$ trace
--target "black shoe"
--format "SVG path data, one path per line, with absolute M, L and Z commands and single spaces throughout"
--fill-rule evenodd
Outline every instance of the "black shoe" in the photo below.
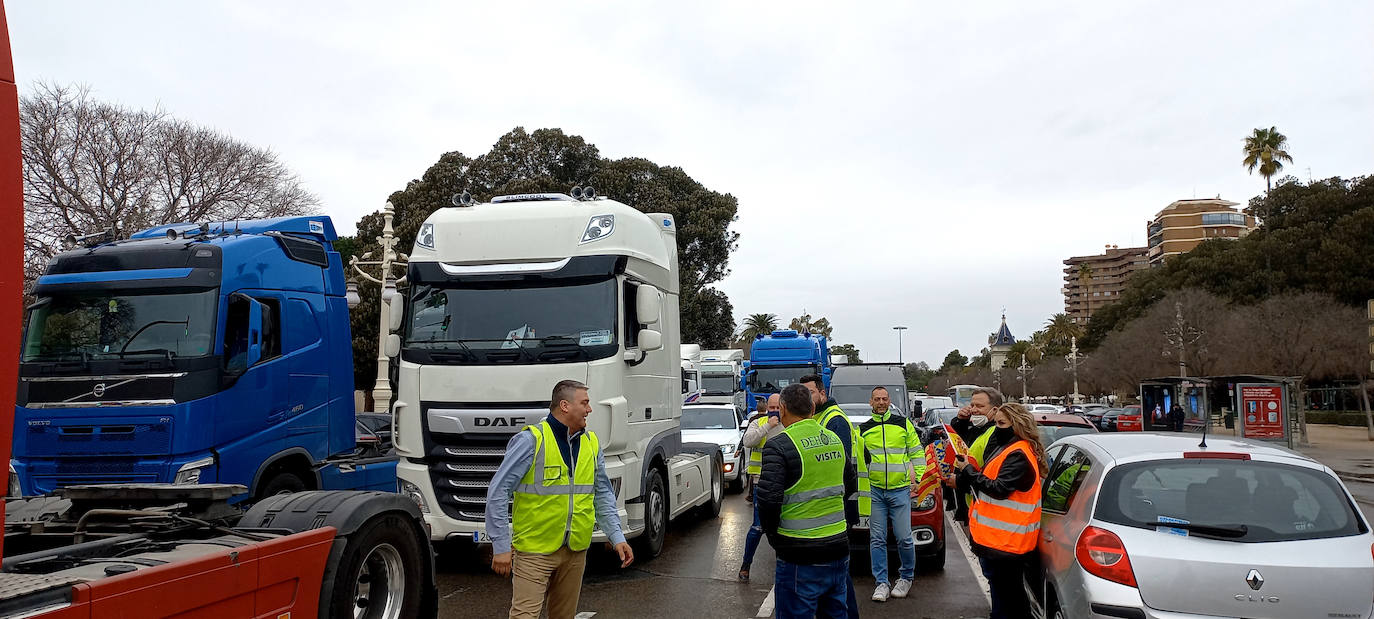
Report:
M 749 582 L 750 578 L 750 571 L 748 567 L 739 569 L 738 580 L 742 582 Z

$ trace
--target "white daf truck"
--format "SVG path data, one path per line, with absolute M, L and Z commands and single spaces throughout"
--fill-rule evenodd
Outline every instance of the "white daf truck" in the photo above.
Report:
M 474 204 L 465 194 L 432 214 L 421 226 L 408 266 L 408 292 L 393 298 L 387 353 L 397 357 L 393 439 L 401 461 L 397 465 L 398 491 L 418 502 L 433 540 L 463 539 L 486 543 L 484 522 L 487 491 L 512 435 L 548 415 L 552 387 L 563 378 L 586 382 L 594 406 L 587 425 L 601 440 L 608 475 L 616 491 L 623 530 L 648 557 L 660 553 L 669 520 L 697 507 L 711 517 L 718 514 L 723 495 L 722 460 L 718 446 L 681 442 L 679 286 L 675 220 L 669 214 L 645 214 L 612 199 L 590 199 L 576 189 L 577 199 L 564 194 L 531 194 L 495 197 L 490 203 Z M 593 540 L 606 539 L 598 529 Z

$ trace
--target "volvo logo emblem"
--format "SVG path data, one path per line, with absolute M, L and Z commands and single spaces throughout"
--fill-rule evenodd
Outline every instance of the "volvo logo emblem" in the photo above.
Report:
M 106 389 L 106 383 L 99 383 L 93 386 L 92 394 L 97 398 L 103 397 L 105 393 Z
M 1245 580 L 1251 589 L 1257 591 L 1261 589 L 1264 583 L 1264 579 L 1260 573 L 1255 569 L 1251 569 L 1247 575 Z

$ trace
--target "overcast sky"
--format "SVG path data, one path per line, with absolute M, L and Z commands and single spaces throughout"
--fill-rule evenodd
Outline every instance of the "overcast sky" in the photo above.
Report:
M 1244 204 L 1265 186 L 1240 166 L 1242 138 L 1256 127 L 1276 126 L 1288 137 L 1297 177 L 1353 176 L 1374 172 L 1374 2 L 1264 2 L 900 3 L 843 7 L 835 3 L 669 3 L 135 2 L 30 0 L 7 2 L 15 65 L 22 92 L 36 79 L 88 84 L 98 97 L 137 107 L 161 106 L 175 115 L 275 150 L 301 177 L 343 233 L 449 150 L 479 155 L 512 127 L 556 127 L 588 139 L 607 157 L 639 156 L 682 168 L 707 186 L 739 198 L 741 244 L 722 287 L 740 317 L 757 312 L 830 317 L 836 342 L 858 344 L 866 361 L 896 361 L 895 325 L 906 325 L 905 359 L 938 363 L 951 348 L 976 355 L 1006 307 L 1012 333 L 1024 337 L 1062 308 L 1062 259 L 1145 242 L 1145 221 L 1174 199 L 1219 196 Z

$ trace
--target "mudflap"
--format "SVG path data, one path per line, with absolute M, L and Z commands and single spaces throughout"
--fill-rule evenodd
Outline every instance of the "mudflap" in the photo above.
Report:
M 439 609 L 434 554 L 418 508 L 413 501 L 396 493 L 348 491 L 311 491 L 269 497 L 257 503 L 245 514 L 236 527 L 240 529 L 295 533 L 328 526 L 336 528 L 336 535 L 324 576 L 323 583 L 334 582 L 349 541 L 364 524 L 376 517 L 388 514 L 401 514 L 415 527 L 413 533 L 419 541 L 423 556 L 420 564 L 422 568 L 420 617 L 436 617 Z M 329 608 L 327 588 L 322 588 L 320 609 Z

